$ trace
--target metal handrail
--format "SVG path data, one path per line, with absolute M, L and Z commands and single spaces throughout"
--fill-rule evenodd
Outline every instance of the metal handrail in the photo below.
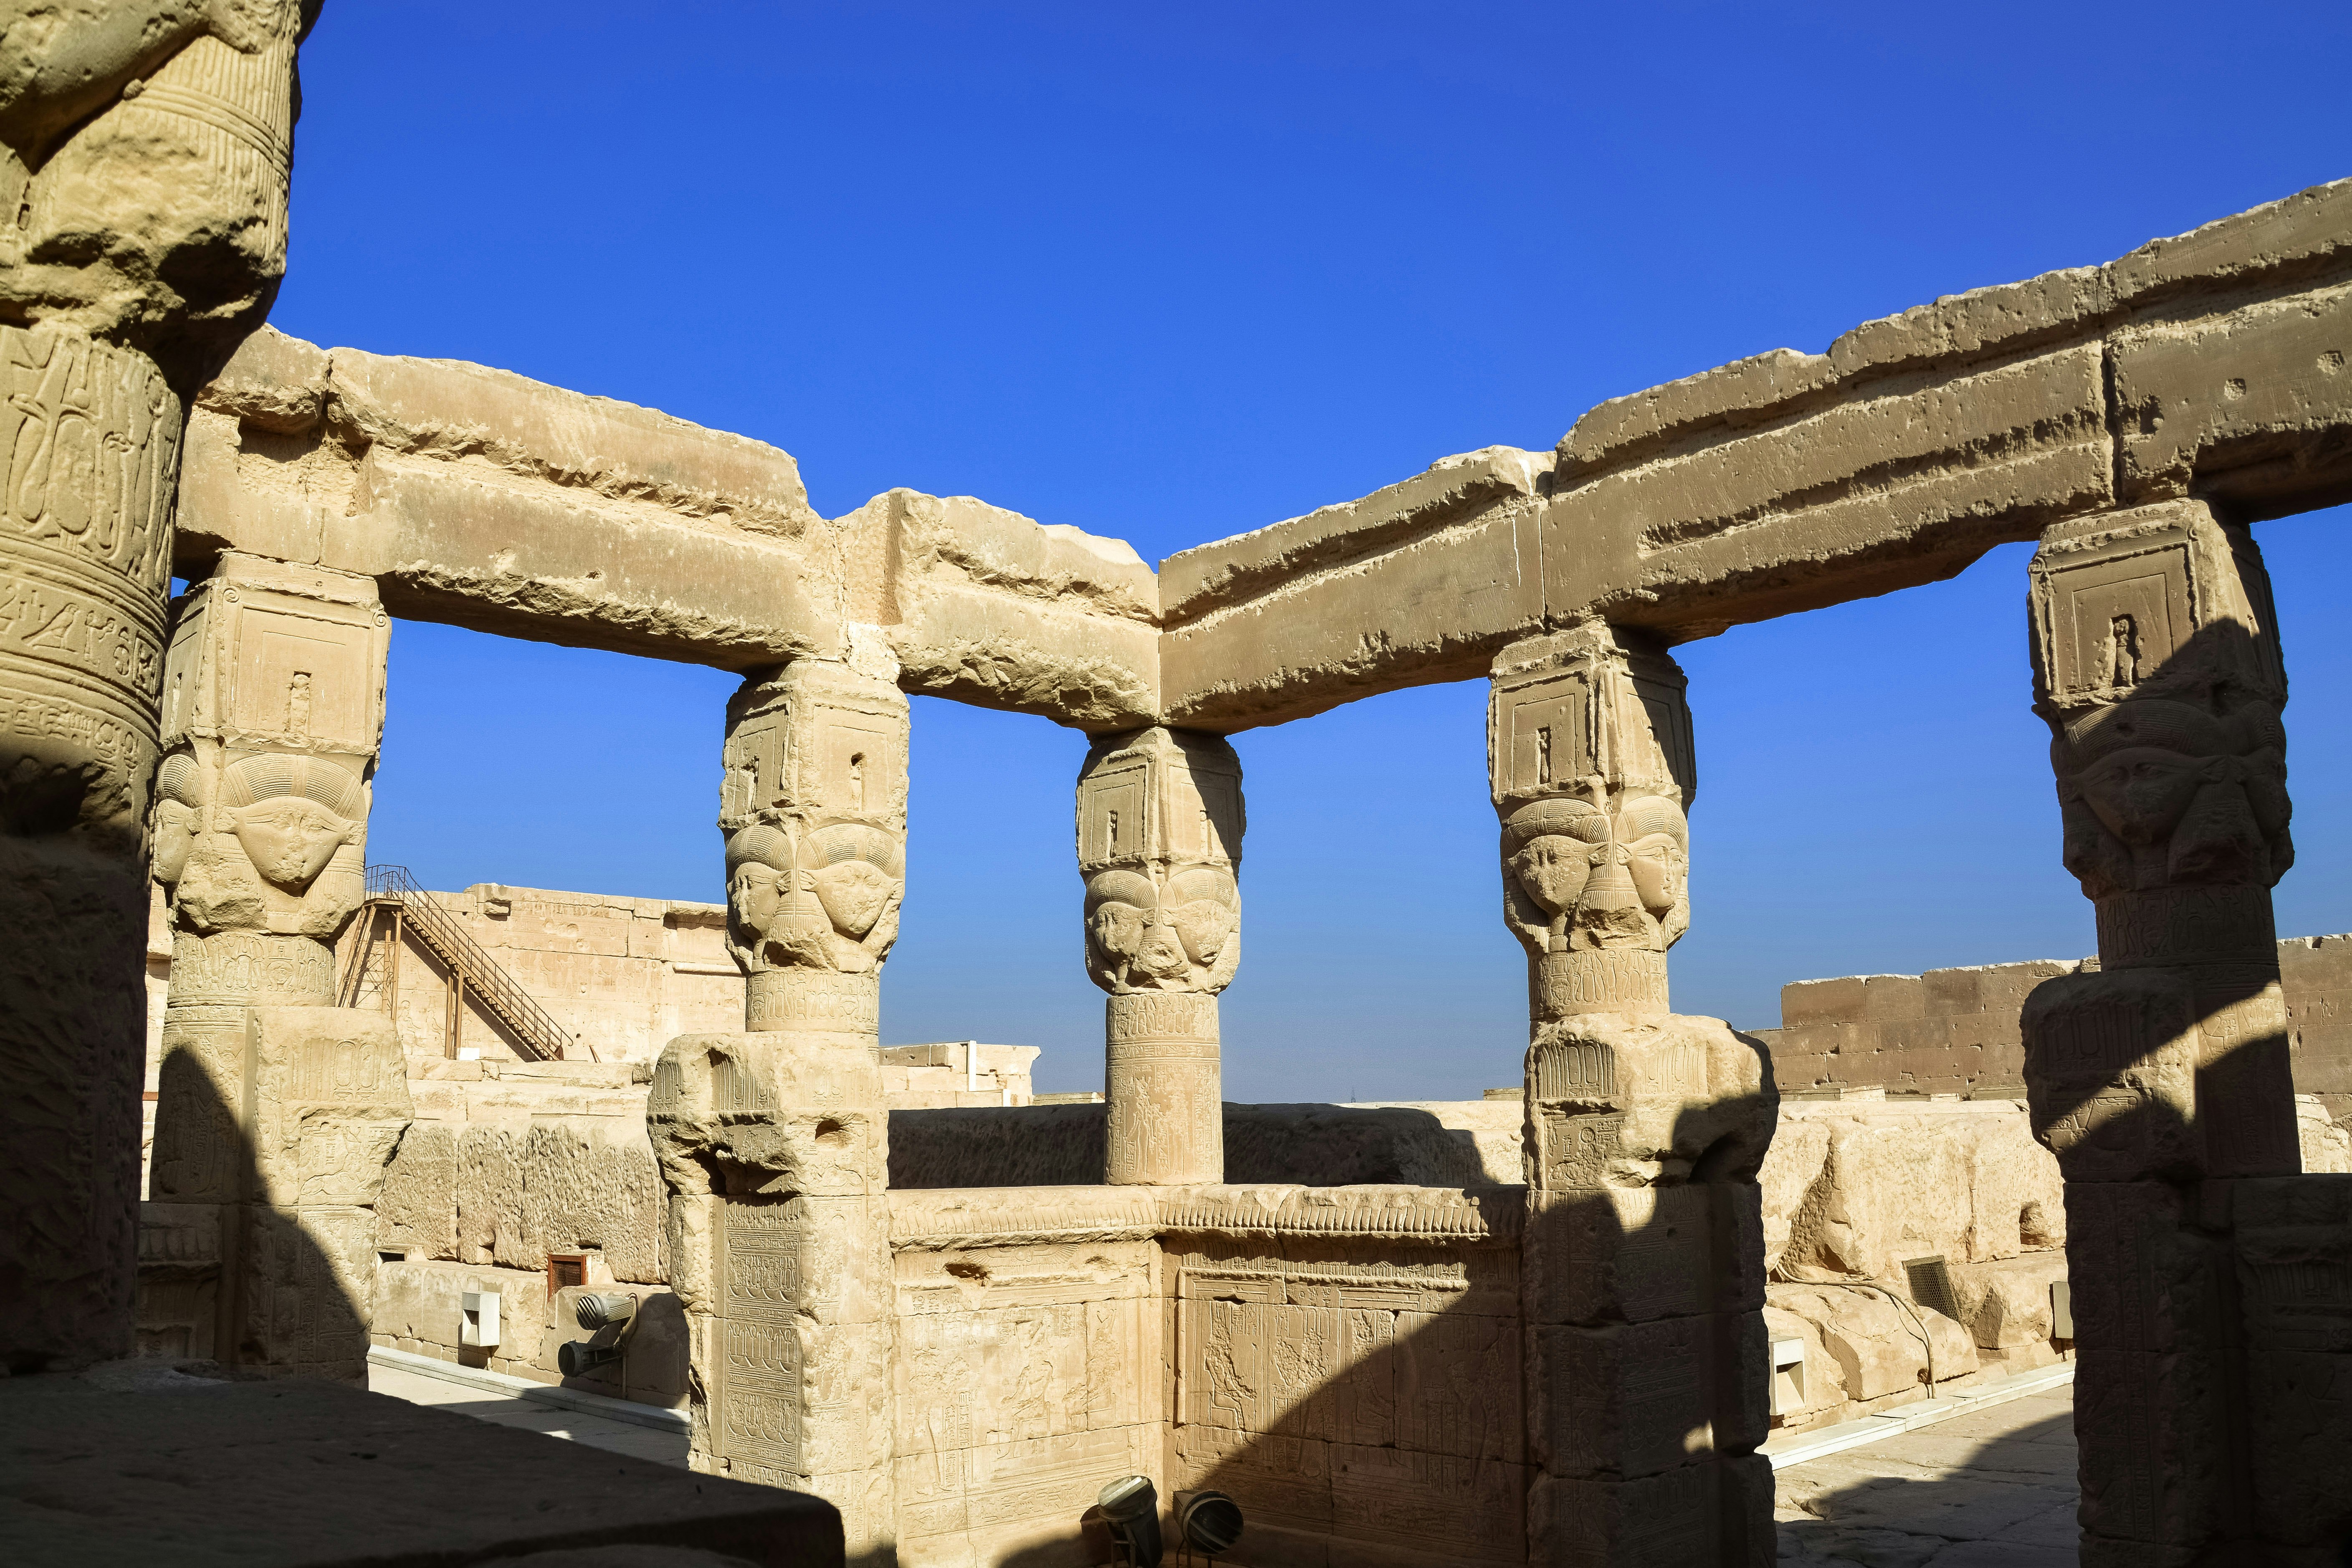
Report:
M 561 1059 L 572 1037 L 464 928 L 456 917 L 423 889 L 404 866 L 373 862 L 366 867 L 366 889 L 371 903 L 398 903 L 406 913 L 409 927 L 462 976 L 470 991 L 508 1026 L 519 1044 L 539 1059 Z

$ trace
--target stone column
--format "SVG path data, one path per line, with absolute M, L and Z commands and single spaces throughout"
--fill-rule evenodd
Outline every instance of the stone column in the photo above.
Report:
M 2171 501 L 2060 526 L 2046 533 L 2031 568 L 2036 710 L 2051 725 L 2066 863 L 2097 909 L 2098 969 L 2044 982 L 2027 999 L 2021 1021 L 2035 1131 L 2058 1157 L 2067 1184 L 2068 1261 L 2080 1363 L 2076 1394 L 2085 1563 L 2169 1562 L 2258 1540 L 2262 1487 L 2296 1468 L 2315 1428 L 2263 1456 L 2259 1414 L 2250 1422 L 2247 1361 L 2233 1215 L 2265 1178 L 2293 1177 L 2301 1168 L 2270 890 L 2292 861 L 2281 712 L 2287 694 L 2267 581 L 2252 540 L 2196 501 Z M 2315 1310 L 2347 1312 L 2340 1261 L 2311 1275 Z M 2336 1222 L 2334 1254 L 2352 1256 L 2352 1232 Z
M 173 510 L 186 400 L 261 317 L 282 268 L 295 53 L 302 9 L 289 0 L 231 6 L 79 6 L 9 31 L 0 55 L 0 1278 L 10 1281 L 11 1310 L 0 1316 L 0 1361 L 17 1371 L 84 1363 L 130 1351 L 144 1027 L 141 931 L 145 920 L 148 793 L 153 773 Z
M 370 577 L 229 552 L 179 605 L 163 679 L 163 756 L 154 788 L 153 874 L 165 889 L 173 920 L 173 967 L 163 1027 L 149 1221 L 181 1234 L 216 1234 L 219 1269 L 210 1342 L 197 1324 L 189 1350 L 266 1371 L 363 1377 L 374 1269 L 373 1211 L 386 1163 L 411 1115 L 404 1058 L 388 1016 L 335 1007 L 335 942 L 364 898 L 365 828 L 383 723 L 389 623 Z
M 748 681 L 729 706 L 720 820 L 729 871 L 729 948 L 748 974 L 747 1033 L 677 1037 L 660 1058 L 648 1104 L 648 1128 L 672 1196 L 669 1253 L 674 1284 L 689 1320 L 693 1374 L 691 1462 L 698 1470 L 817 1493 L 841 1510 L 851 1563 L 895 1562 L 890 1474 L 892 1317 L 887 1194 L 887 1121 L 877 1056 L 879 973 L 896 935 L 903 891 L 908 706 L 888 678 L 830 661 L 802 660 Z
M 1696 784 L 1683 675 L 1662 648 L 1631 630 L 1594 623 L 1507 648 L 1495 663 L 1488 733 L 1493 796 L 1501 821 L 1505 919 L 1528 952 L 1531 1029 L 1526 1068 L 1528 1220 L 1522 1253 L 1522 1296 L 1529 1336 L 1528 1408 L 1538 1472 L 1528 1502 L 1529 1562 L 1610 1565 L 1658 1562 L 1769 1564 L 1774 1554 L 1769 1463 L 1753 1453 L 1769 1426 L 1759 1169 L 1779 1104 L 1765 1049 L 1719 1021 L 1669 1012 L 1665 951 L 1688 927 L 1686 804 Z
M 1219 735 L 1157 727 L 1096 740 L 1082 769 L 1077 789 L 1077 850 L 1085 887 L 1086 955 L 1089 976 L 1108 994 L 1106 1008 L 1107 1182 L 1113 1184 L 1187 1184 L 1223 1181 L 1217 994 L 1231 982 L 1240 957 L 1238 872 L 1244 824 L 1240 762 Z

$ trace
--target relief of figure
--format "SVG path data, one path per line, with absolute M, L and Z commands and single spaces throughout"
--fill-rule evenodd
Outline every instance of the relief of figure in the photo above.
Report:
M 852 973 L 878 970 L 895 941 L 905 889 L 903 857 L 895 836 L 863 823 L 839 823 L 801 831 L 796 843 L 793 826 L 757 824 L 740 829 L 728 840 L 729 949 L 747 973 L 798 968 Z
M 351 770 L 321 757 L 272 753 L 244 757 L 220 770 L 216 784 L 207 782 L 205 766 L 184 752 L 168 758 L 159 772 L 154 813 L 155 877 L 172 890 L 173 911 L 184 928 L 205 934 L 235 929 L 332 938 L 356 909 L 364 890 L 355 866 L 343 874 L 326 875 L 341 850 L 363 839 L 368 805 L 366 788 Z
M 1666 795 L 1626 792 L 1612 799 L 1598 779 L 1588 781 L 1585 796 L 1566 795 L 1537 801 L 1514 812 L 1506 821 L 1502 841 L 1506 868 L 1507 920 L 1532 954 L 1615 948 L 1663 951 L 1682 936 L 1689 925 L 1687 826 L 1679 805 Z
M 2283 725 L 2275 705 L 2254 700 L 2221 718 L 2189 701 L 2143 697 L 2096 709 L 2063 725 L 2052 748 L 2064 831 L 2064 862 L 2092 899 L 2177 885 L 2273 885 L 2293 863 Z
M 1238 885 L 1230 868 L 1209 865 L 1172 870 L 1160 884 L 1142 872 L 1116 869 L 1096 873 L 1086 885 L 1085 924 L 1088 973 L 1098 984 L 1116 994 L 1152 989 L 1213 993 L 1223 990 L 1236 972 L 1240 954 Z

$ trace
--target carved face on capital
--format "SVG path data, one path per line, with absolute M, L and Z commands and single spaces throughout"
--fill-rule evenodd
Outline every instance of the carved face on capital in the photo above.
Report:
M 266 754 L 242 759 L 224 770 L 213 826 L 233 834 L 261 879 L 284 891 L 299 896 L 324 871 L 339 848 L 358 839 L 364 823 L 365 795 L 357 777 L 336 763 L 311 756 Z
M 324 869 L 337 850 L 352 838 L 358 826 L 310 799 L 288 795 L 226 811 L 227 824 L 263 879 L 287 891 L 300 894 Z
M 1601 804 L 1571 796 L 1540 801 L 1513 815 L 1503 834 L 1507 866 L 1515 891 L 1515 924 L 1544 928 L 1544 949 L 1667 946 L 1686 929 L 1687 827 L 1678 805 L 1663 795 L 1630 795 Z
M 1139 871 L 1110 870 L 1098 873 L 1087 882 L 1086 924 L 1089 971 L 1098 983 L 1116 992 L 1141 989 L 1219 990 L 1230 980 L 1238 962 L 1238 886 L 1230 871 L 1221 867 L 1196 867 L 1170 874 L 1163 886 Z
M 155 791 L 152 876 L 168 888 L 180 882 L 197 833 L 201 831 L 205 794 L 202 770 L 192 757 L 182 752 L 165 759 L 159 772 Z
M 2291 861 L 2283 753 L 2274 742 L 2275 721 L 2229 725 L 2187 702 L 2141 698 L 2103 708 L 2068 727 L 2053 749 L 2067 826 L 2066 862 L 2092 896 L 2183 883 L 2274 882 Z
M 902 859 L 893 837 L 863 824 L 838 824 L 809 831 L 798 843 L 783 826 L 761 824 L 739 831 L 728 843 L 730 945 L 748 968 L 809 967 L 852 973 L 877 968 L 894 940 L 904 886 Z

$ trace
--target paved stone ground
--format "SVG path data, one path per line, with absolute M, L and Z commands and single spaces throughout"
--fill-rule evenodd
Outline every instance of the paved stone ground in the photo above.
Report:
M 1780 1562 L 1794 1568 L 2077 1568 L 2075 1452 L 2069 1386 L 1779 1471 L 1777 1479 Z M 375 1392 L 646 1459 L 684 1466 L 686 1436 L 477 1391 L 402 1370 L 372 1365 L 369 1386 Z
M 2076 1568 L 2078 1549 L 2076 1458 L 2070 1385 L 1781 1470 L 1777 1475 L 1780 1563 L 1814 1568 Z
M 688 1437 L 683 1433 L 667 1433 L 630 1423 L 548 1406 L 528 1400 L 474 1390 L 436 1378 L 391 1367 L 370 1365 L 369 1390 L 501 1425 L 530 1430 L 638 1458 L 683 1467 L 688 1463 Z

